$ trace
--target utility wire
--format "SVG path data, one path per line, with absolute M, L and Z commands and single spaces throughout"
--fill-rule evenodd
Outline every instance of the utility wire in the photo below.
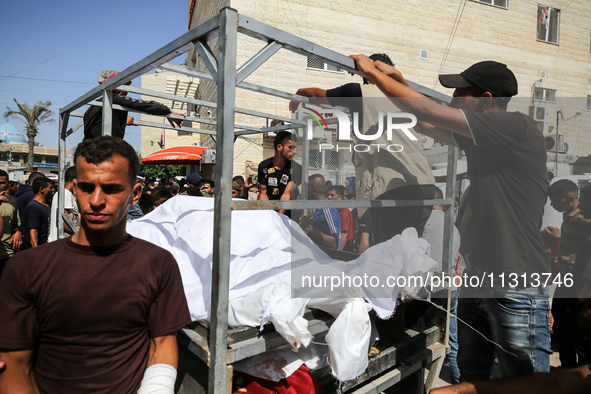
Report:
M 2 81 L 8 78 L 12 78 L 24 72 L 36 67 L 49 61 L 57 57 L 75 46 L 76 46 L 91 36 L 108 23 L 112 19 L 122 11 L 132 0 L 128 0 L 122 7 L 108 18 L 104 23 L 78 41 L 61 51 L 56 54 L 49 57 L 44 60 L 29 67 L 13 74 L 12 75 L 1 78 L 0 81 Z
M 59 80 L 47 79 L 37 78 L 21 77 L 2 75 L 0 75 L 0 78 L 10 78 L 17 79 L 32 80 L 50 82 L 70 83 L 81 84 L 89 84 L 94 85 L 94 83 L 90 82 L 73 81 Z
M 459 24 L 462 15 L 466 4 L 466 0 L 460 0 L 460 4 L 452 28 L 444 54 L 438 73 L 441 74 L 443 70 L 447 57 L 451 49 Z

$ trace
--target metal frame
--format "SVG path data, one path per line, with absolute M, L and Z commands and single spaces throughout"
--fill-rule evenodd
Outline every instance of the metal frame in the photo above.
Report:
M 114 89 L 214 108 L 218 110 L 218 122 L 197 118 L 186 118 L 194 122 L 209 125 L 216 125 L 216 130 L 186 127 L 179 130 L 190 132 L 208 134 L 216 138 L 217 154 L 215 177 L 216 187 L 214 217 L 214 233 L 212 279 L 212 301 L 208 348 L 209 352 L 208 392 L 219 393 L 228 391 L 228 363 L 232 361 L 228 354 L 228 315 L 231 209 L 286 209 L 332 207 L 363 207 L 444 205 L 447 223 L 444 241 L 444 272 L 449 272 L 449 264 L 452 260 L 453 209 L 449 209 L 454 203 L 457 148 L 449 147 L 447 194 L 444 200 L 406 201 L 251 201 L 238 202 L 231 199 L 233 147 L 236 136 L 305 126 L 305 122 L 235 107 L 236 88 L 246 89 L 285 99 L 308 103 L 308 98 L 245 82 L 246 78 L 281 48 L 306 56 L 312 57 L 358 75 L 353 59 L 240 14 L 236 10 L 226 7 L 221 10 L 219 15 L 195 28 L 86 93 L 60 110 L 59 157 L 59 190 L 58 205 L 61 213 L 64 208 L 64 178 L 66 137 L 81 127 L 79 123 L 68 130 L 69 117 L 82 117 L 83 113 L 76 110 L 86 104 L 103 106 L 103 135 L 111 134 L 112 108 L 122 108 L 112 104 L 112 93 Z M 155 68 L 172 71 L 217 83 L 217 102 L 213 103 L 124 85 L 127 82 Z M 238 32 L 269 43 L 238 69 L 236 63 Z M 235 113 L 288 121 L 292 125 L 261 128 L 235 125 Z M 185 53 L 191 49 L 196 49 L 204 62 L 208 71 L 203 71 L 167 62 L 172 59 Z M 431 89 L 409 82 L 410 86 L 421 93 L 444 102 L 449 102 L 450 98 Z M 218 53 L 217 58 L 207 42 L 214 38 L 218 38 Z M 58 231 L 63 232 L 63 220 L 60 214 Z M 154 126 L 152 122 L 136 121 L 139 125 Z M 103 102 L 93 101 L 103 95 Z M 167 128 L 161 124 L 156 124 L 160 128 Z

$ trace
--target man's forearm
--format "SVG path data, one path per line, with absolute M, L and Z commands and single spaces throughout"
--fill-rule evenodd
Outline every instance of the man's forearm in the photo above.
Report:
M 32 368 L 32 351 L 18 351 L 14 352 L 0 353 L 0 357 L 6 365 L 5 370 L 0 373 L 0 394 L 38 394 L 39 392 L 34 378 L 34 374 Z
M 309 234 L 310 237 L 315 243 L 337 249 L 338 245 L 337 236 L 335 235 L 329 235 L 324 233 L 319 229 L 315 226 L 312 226 L 312 229 Z
M 32 247 L 37 247 L 38 245 L 38 230 L 34 229 L 30 229 L 30 242 Z

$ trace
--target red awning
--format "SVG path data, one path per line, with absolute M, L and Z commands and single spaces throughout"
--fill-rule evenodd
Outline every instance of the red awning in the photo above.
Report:
M 202 159 L 202 152 L 210 148 L 194 146 L 180 146 L 178 147 L 174 147 L 168 148 L 148 154 L 146 157 L 142 158 L 142 162 L 149 165 L 152 164 L 194 164 L 198 162 Z

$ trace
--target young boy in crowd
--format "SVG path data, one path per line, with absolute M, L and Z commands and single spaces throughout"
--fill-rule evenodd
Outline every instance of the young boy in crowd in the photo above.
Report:
M 563 222 L 560 229 L 550 226 L 545 229 L 550 235 L 560 240 L 559 253 L 559 265 L 560 281 L 564 282 L 567 277 L 575 275 L 573 268 L 578 253 L 582 250 L 585 240 L 591 233 L 591 220 L 584 217 L 579 208 L 578 186 L 570 180 L 560 180 L 549 186 L 548 196 L 554 209 L 563 214 Z M 577 320 L 578 306 L 577 294 L 569 294 L 571 289 L 564 286 L 558 286 L 554 296 L 552 311 L 555 320 L 553 330 L 558 343 L 561 364 L 562 368 L 573 368 L 577 365 L 576 345 L 578 336 L 578 324 Z

